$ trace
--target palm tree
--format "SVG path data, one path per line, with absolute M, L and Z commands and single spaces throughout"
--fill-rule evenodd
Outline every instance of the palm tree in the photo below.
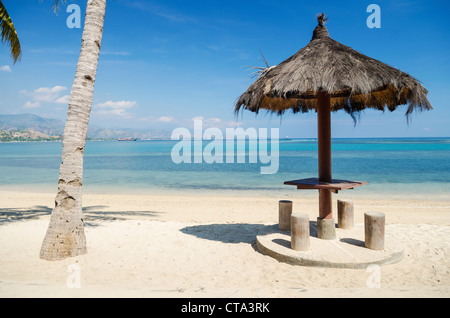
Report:
M 83 157 L 86 140 L 97 68 L 100 51 L 106 7 L 106 0 L 88 0 L 86 10 L 85 21 L 81 43 L 81 49 L 74 80 L 70 96 L 67 119 L 63 136 L 62 153 L 62 160 L 59 172 L 58 188 L 54 206 L 47 231 L 40 250 L 40 258 L 47 260 L 58 260 L 87 253 L 82 211 L 82 190 L 83 168 Z M 55 0 L 55 9 L 61 1 Z
M 8 13 L 1 0 L 0 1 L 0 25 L 1 41 L 8 44 L 10 48 L 11 54 L 12 59 L 13 57 L 14 64 L 20 59 L 22 54 L 21 47 L 17 33 L 10 17 Z

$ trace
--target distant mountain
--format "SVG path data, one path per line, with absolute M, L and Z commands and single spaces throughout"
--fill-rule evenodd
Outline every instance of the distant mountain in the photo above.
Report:
M 11 132 L 24 131 L 28 131 L 40 133 L 49 136 L 62 136 L 64 130 L 65 122 L 55 119 L 45 118 L 32 114 L 23 114 L 1 115 L 0 113 L 0 131 L 5 131 L 11 134 Z M 153 139 L 165 139 L 170 138 L 170 132 L 156 129 L 131 129 L 127 128 L 121 129 L 110 129 L 89 125 L 88 132 L 88 138 L 93 139 L 107 139 L 112 140 L 122 138 Z
M 170 139 L 171 134 L 170 132 L 154 129 L 131 129 L 127 128 L 121 129 L 114 129 L 100 128 L 93 126 L 88 128 L 88 138 L 95 139 L 108 139 L 131 138 L 135 138 L 143 140 L 150 139 Z
M 65 123 L 59 120 L 53 119 L 43 118 L 33 114 L 14 114 L 10 115 L 0 115 L 0 130 L 29 130 L 37 132 L 50 136 L 58 136 L 62 135 L 64 128 Z

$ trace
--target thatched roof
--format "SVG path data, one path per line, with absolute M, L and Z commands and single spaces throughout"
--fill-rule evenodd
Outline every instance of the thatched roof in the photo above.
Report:
M 372 58 L 366 56 L 330 38 L 327 29 L 324 25 L 325 20 L 323 13 L 318 19 L 319 23 L 315 29 L 311 41 L 294 55 L 278 65 L 266 69 L 260 76 L 237 101 L 235 110 L 246 109 L 257 113 L 262 109 L 282 115 L 286 110 L 291 110 L 295 113 L 300 112 L 306 112 L 316 109 L 316 93 L 321 90 L 327 92 L 331 98 L 331 111 L 343 109 L 353 116 L 367 107 L 384 111 L 386 109 L 393 111 L 400 105 L 410 104 L 405 114 L 409 115 L 414 110 L 431 110 L 432 106 L 427 99 L 427 91 L 416 79 L 401 71 Z

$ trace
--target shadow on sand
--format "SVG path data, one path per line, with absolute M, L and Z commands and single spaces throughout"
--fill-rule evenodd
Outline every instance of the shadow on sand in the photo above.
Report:
M 273 230 L 276 231 L 276 227 L 271 225 L 239 223 L 237 224 L 214 224 L 198 225 L 185 227 L 180 230 L 183 233 L 195 236 L 199 238 L 204 239 L 223 242 L 224 243 L 253 243 L 257 235 Z
M 273 232 L 278 232 L 278 224 L 270 225 L 241 223 L 235 224 L 211 224 L 190 226 L 181 229 L 181 232 L 186 234 L 193 235 L 199 238 L 223 242 L 226 243 L 250 243 L 254 241 L 257 235 L 275 233 Z M 310 236 L 317 236 L 317 221 L 310 221 Z M 284 245 L 288 244 L 285 242 L 280 242 L 280 244 Z
M 163 212 L 149 211 L 107 211 L 108 206 L 102 206 L 92 206 L 84 207 L 83 210 L 84 222 L 86 226 L 99 226 L 101 221 L 110 221 L 134 219 L 137 217 L 140 219 L 153 218 L 161 214 Z M 31 208 L 0 208 L 0 225 L 4 225 L 15 222 L 38 219 L 44 216 L 50 216 L 52 209 L 51 207 L 38 205 Z
M 195 236 L 199 238 L 226 243 L 248 243 L 254 245 L 257 236 L 279 232 L 278 224 L 269 225 L 257 224 L 240 223 L 236 224 L 213 224 L 197 225 L 185 227 L 180 230 L 183 233 Z M 364 242 L 353 238 L 341 238 L 340 241 L 351 245 L 364 246 Z M 310 221 L 310 237 L 317 237 L 317 221 Z M 275 239 L 274 242 L 284 247 L 291 248 L 291 244 L 290 239 Z M 290 235 L 289 231 L 284 232 Z

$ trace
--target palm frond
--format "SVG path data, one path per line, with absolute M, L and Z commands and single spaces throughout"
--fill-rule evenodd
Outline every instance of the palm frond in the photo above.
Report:
M 10 17 L 8 13 L 1 0 L 0 1 L 0 27 L 1 39 L 3 43 L 7 43 L 9 45 L 14 64 L 21 59 L 22 52 L 20 42 L 17 33 Z
M 57 10 L 58 11 L 60 7 L 60 3 L 66 4 L 68 2 L 65 0 L 54 0 L 54 6 L 53 4 L 54 13 L 57 14 Z
M 54 11 L 54 12 L 57 16 L 58 9 L 59 10 L 61 2 L 63 4 L 67 4 L 67 0 L 52 0 L 54 3 L 52 7 Z M 40 3 L 44 2 L 42 1 L 44 0 L 39 0 Z

